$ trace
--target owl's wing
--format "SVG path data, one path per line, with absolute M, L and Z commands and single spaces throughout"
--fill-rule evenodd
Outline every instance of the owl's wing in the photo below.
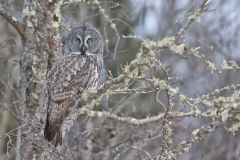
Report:
M 85 89 L 88 82 L 89 66 L 91 65 L 86 59 L 78 58 L 73 55 L 68 55 L 70 56 L 63 57 L 57 61 L 57 62 L 49 72 L 47 79 L 47 91 L 48 95 L 47 106 L 47 119 L 44 134 L 45 138 L 51 141 L 56 137 L 56 141 L 55 145 L 61 142 L 61 138 L 60 129 L 63 121 L 66 117 L 70 111 L 69 107 L 73 106 L 77 98 L 79 98 L 84 89 Z

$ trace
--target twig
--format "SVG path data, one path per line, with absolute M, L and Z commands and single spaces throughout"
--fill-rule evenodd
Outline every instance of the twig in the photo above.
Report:
M 201 5 L 199 9 L 195 10 L 197 11 L 195 12 L 188 17 L 188 21 L 187 22 L 179 31 L 176 35 L 177 36 L 181 36 L 189 27 L 196 19 L 204 14 L 208 8 L 208 6 L 211 1 L 212 0 L 205 0 L 202 5 Z
M 120 35 L 117 29 L 116 24 L 112 21 L 114 20 L 110 18 L 106 13 L 106 12 L 100 4 L 101 3 L 97 0 L 92 1 L 95 3 L 93 4 L 96 4 L 99 10 L 102 14 L 106 20 L 108 24 L 109 23 L 110 23 L 110 27 L 115 31 L 117 36 L 117 41 L 114 49 L 114 53 L 113 55 L 115 60 L 117 52 L 117 48 L 119 44 L 120 40 Z
M 220 121 L 212 123 L 205 125 L 204 125 L 200 128 L 193 131 L 189 137 L 184 141 L 182 141 L 175 151 L 177 157 L 181 155 L 186 152 L 187 152 L 191 149 L 193 145 L 199 142 L 212 132 L 214 131 L 222 125 L 222 122 Z

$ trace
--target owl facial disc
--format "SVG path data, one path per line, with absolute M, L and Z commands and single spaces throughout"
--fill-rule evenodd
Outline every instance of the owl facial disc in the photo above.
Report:
M 69 34 L 65 42 L 64 43 L 64 48 L 63 53 L 66 54 L 70 54 L 74 52 L 74 54 L 76 54 L 75 52 L 79 52 L 78 54 L 84 55 L 88 55 L 91 54 L 91 55 L 95 54 L 102 55 L 103 53 L 104 46 L 103 43 L 103 39 L 101 33 L 94 27 L 88 24 L 84 24 L 73 28 Z

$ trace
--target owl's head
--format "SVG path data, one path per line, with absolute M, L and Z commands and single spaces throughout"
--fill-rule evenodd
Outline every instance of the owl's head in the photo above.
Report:
M 101 33 L 94 27 L 88 24 L 84 24 L 73 28 L 70 32 L 67 38 L 64 43 L 63 54 L 71 54 L 71 53 L 84 55 L 103 54 L 104 45 L 103 44 L 103 39 Z

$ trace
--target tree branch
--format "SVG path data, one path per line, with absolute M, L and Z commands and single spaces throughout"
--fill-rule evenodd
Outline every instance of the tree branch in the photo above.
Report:
M 118 121 L 129 124 L 134 125 L 144 125 L 148 123 L 153 123 L 162 120 L 164 117 L 165 113 L 161 113 L 155 116 L 145 118 L 141 119 L 137 119 L 132 117 L 122 117 L 117 115 L 113 113 L 102 111 L 95 111 L 85 108 L 81 108 L 78 110 L 78 114 L 81 115 L 85 114 L 86 115 L 89 117 L 93 117 L 106 118 L 112 119 Z M 194 116 L 194 113 L 192 112 L 186 112 L 188 113 L 180 112 L 169 112 L 168 114 L 169 118 L 178 118 L 188 116 Z
M 18 21 L 16 17 L 12 16 L 12 14 L 4 8 L 1 6 L 0 7 L 0 15 L 10 23 L 18 32 L 21 36 L 22 37 L 24 37 L 25 34 L 24 33 L 25 28 L 23 22 L 22 24 L 19 20 Z
M 175 152 L 177 157 L 178 157 L 184 153 L 188 152 L 192 147 L 195 144 L 199 142 L 203 139 L 207 137 L 207 136 L 218 128 L 222 126 L 224 124 L 220 121 L 218 121 L 216 122 L 204 125 L 201 127 L 193 131 L 189 137 L 186 140 L 182 141 L 176 149 Z
M 179 31 L 176 35 L 177 36 L 181 36 L 183 33 L 184 35 L 184 33 L 195 20 L 200 17 L 207 11 L 209 3 L 212 1 L 210 0 L 204 0 L 203 4 L 200 6 L 200 8 L 196 10 L 193 14 L 189 15 L 188 20 L 186 23 Z

